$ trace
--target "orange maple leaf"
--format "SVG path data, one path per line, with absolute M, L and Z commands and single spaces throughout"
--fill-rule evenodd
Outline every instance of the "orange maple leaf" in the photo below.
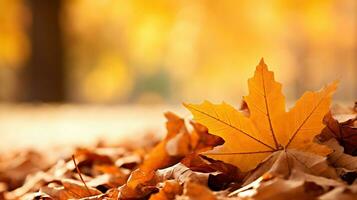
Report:
M 225 140 L 224 144 L 214 151 L 206 154 L 207 156 L 233 164 L 237 166 L 243 171 L 247 171 L 253 168 L 264 159 L 272 153 L 281 150 L 294 149 L 305 152 L 309 152 L 321 155 L 326 155 L 332 151 L 326 147 L 313 142 L 314 136 L 319 133 L 324 127 L 322 120 L 324 116 L 329 110 L 332 95 L 336 89 L 338 82 L 336 81 L 317 92 L 306 92 L 289 112 L 285 112 L 285 98 L 281 90 L 281 84 L 275 81 L 273 72 L 269 71 L 263 59 L 262 59 L 256 69 L 254 76 L 248 80 L 249 91 L 249 95 L 243 98 L 247 104 L 251 116 L 247 117 L 241 112 L 226 103 L 216 104 L 206 101 L 201 104 L 184 104 L 192 113 L 196 121 L 206 126 L 210 133 L 221 137 Z

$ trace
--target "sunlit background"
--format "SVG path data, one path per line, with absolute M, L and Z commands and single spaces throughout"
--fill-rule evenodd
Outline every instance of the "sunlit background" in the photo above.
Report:
M 205 0 L 154 0 L 150 1 L 132 0 L 53 0 L 49 1 L 33 0 L 0 0 L 0 101 L 6 104 L 48 102 L 82 105 L 177 105 L 184 101 L 197 102 L 206 99 L 218 102 L 223 100 L 237 105 L 247 90 L 246 81 L 253 73 L 255 68 L 262 56 L 275 73 L 277 79 L 284 84 L 284 91 L 289 101 L 296 100 L 306 89 L 315 90 L 336 79 L 340 79 L 341 83 L 335 99 L 342 102 L 353 102 L 357 96 L 357 0 L 269 0 L 225 0 L 221 1 Z M 9 114 L 2 111 L 3 119 Z M 5 108 L 10 114 L 12 109 Z

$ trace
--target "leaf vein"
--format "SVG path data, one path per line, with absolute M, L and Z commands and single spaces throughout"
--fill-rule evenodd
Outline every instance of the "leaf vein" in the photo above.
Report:
M 238 131 L 252 139 L 265 146 L 273 150 L 275 150 L 274 148 L 267 144 L 254 137 L 250 135 L 244 131 L 232 125 L 230 125 L 224 121 L 209 114 L 205 112 L 195 108 L 189 105 L 186 105 L 190 108 L 202 114 L 214 119 L 219 122 L 228 126 Z

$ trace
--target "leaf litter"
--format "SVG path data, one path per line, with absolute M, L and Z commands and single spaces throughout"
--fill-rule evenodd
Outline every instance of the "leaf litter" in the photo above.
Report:
M 345 108 L 338 106 L 330 107 L 332 95 L 338 86 L 336 81 L 317 92 L 306 92 L 288 112 L 285 108 L 285 98 L 281 91 L 281 84 L 275 81 L 273 72 L 269 71 L 267 65 L 261 60 L 254 75 L 248 82 L 249 94 L 244 97 L 239 110 L 225 103 L 216 104 L 206 101 L 201 104 L 183 104 L 192 112 L 194 120 L 188 123 L 182 118 L 170 112 L 165 113 L 167 134 L 161 141 L 151 138 L 134 142 L 124 142 L 114 146 L 98 145 L 91 148 L 78 148 L 74 150 L 41 152 L 29 151 L 0 155 L 0 199 L 42 199 L 46 200 L 59 199 L 139 199 L 162 200 L 178 199 L 185 200 L 202 200 L 247 199 L 252 200 L 275 199 L 319 199 L 323 200 L 336 199 L 357 199 L 357 107 Z

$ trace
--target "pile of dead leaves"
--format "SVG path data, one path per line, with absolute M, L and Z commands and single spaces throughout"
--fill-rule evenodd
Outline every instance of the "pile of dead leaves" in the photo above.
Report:
M 207 101 L 201 104 L 184 104 L 193 114 L 195 120 L 187 124 L 185 120 L 172 113 L 165 113 L 167 133 L 166 137 L 158 142 L 151 138 L 146 139 L 141 145 L 130 143 L 114 147 L 99 145 L 91 149 L 76 149 L 73 155 L 56 157 L 55 161 L 49 160 L 50 156 L 33 152 L 28 152 L 0 157 L 0 199 L 143 199 L 158 200 L 181 199 L 205 200 L 226 199 L 251 199 L 255 200 L 270 199 L 322 199 L 357 199 L 357 108 L 330 108 L 332 96 L 337 87 L 337 81 L 316 92 L 306 92 L 291 110 L 285 111 L 285 99 L 281 91 L 281 84 L 275 81 L 273 75 L 262 60 L 257 67 L 255 74 L 248 82 L 250 94 L 244 98 L 241 109 L 237 110 L 226 103 L 214 104 Z

